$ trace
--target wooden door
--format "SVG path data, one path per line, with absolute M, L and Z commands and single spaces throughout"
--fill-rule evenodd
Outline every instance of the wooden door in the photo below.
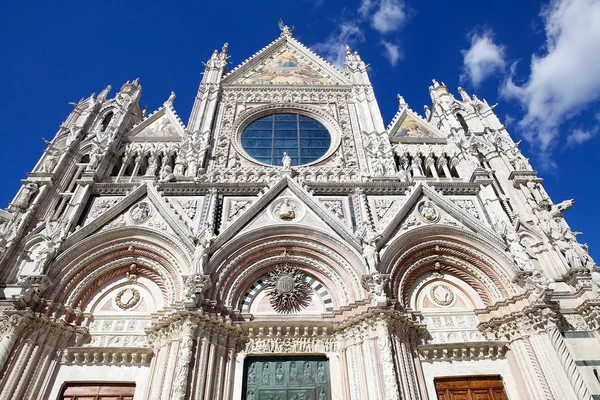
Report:
M 71 383 L 66 383 L 58 400 L 133 400 L 135 389 L 135 383 L 104 383 L 81 382 L 73 382 Z
M 502 380 L 500 376 L 476 376 L 466 377 L 435 378 L 434 381 L 437 395 L 439 400 L 508 400 L 504 389 Z

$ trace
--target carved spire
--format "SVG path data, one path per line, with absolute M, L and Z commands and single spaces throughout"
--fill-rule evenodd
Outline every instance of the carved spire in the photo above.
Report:
M 112 88 L 112 87 L 113 86 L 109 85 L 104 89 L 103 89 L 97 97 L 97 100 L 100 101 L 105 101 L 106 99 L 108 94 Z

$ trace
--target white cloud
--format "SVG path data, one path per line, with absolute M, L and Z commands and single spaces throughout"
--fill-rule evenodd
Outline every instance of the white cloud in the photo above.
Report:
M 369 0 L 363 0 L 359 9 L 361 16 L 370 18 L 371 26 L 380 33 L 383 34 L 399 30 L 403 26 L 407 19 L 407 15 L 404 2 L 401 0 L 381 0 L 377 1 Z M 368 14 L 374 9 L 376 10 L 370 15 Z
M 402 56 L 399 45 L 383 38 L 385 34 L 396 31 L 402 28 L 408 18 L 405 7 L 404 0 L 361 0 L 360 6 L 355 15 L 345 19 L 325 41 L 312 45 L 312 49 L 340 69 L 345 69 L 344 63 L 345 59 L 345 45 L 348 44 L 352 47 L 365 40 L 363 29 L 369 23 L 379 34 L 381 43 L 384 48 L 383 54 L 393 67 Z
M 381 43 L 384 48 L 384 55 L 388 60 L 392 66 L 395 66 L 402 55 L 400 50 L 400 46 L 386 40 L 382 40 Z
M 526 114 L 519 124 L 524 136 L 533 144 L 538 146 L 543 154 L 549 151 L 558 138 L 560 125 L 600 99 L 600 21 L 600 0 L 555 0 L 541 13 L 545 23 L 546 41 L 544 54 L 539 56 L 534 55 L 531 60 L 531 70 L 529 78 L 522 86 L 513 81 L 514 71 L 503 86 L 502 93 L 505 97 L 517 99 L 522 105 Z M 568 143 L 575 144 L 583 142 L 589 138 L 585 130 L 573 130 L 567 139 Z
M 345 44 L 352 45 L 364 40 L 364 35 L 356 22 L 344 22 L 339 27 L 338 31 L 331 35 L 323 42 L 311 46 L 313 50 L 322 56 L 338 68 L 344 71 L 345 53 Z
M 461 74 L 461 81 L 469 80 L 473 86 L 477 87 L 487 78 L 497 72 L 503 70 L 506 64 L 505 59 L 505 48 L 494 43 L 491 31 L 487 31 L 480 34 L 472 34 L 470 38 L 471 45 L 468 50 L 462 50 L 463 58 L 463 74 Z
M 585 142 L 594 137 L 597 133 L 597 129 L 593 130 L 585 130 L 578 128 L 570 132 L 567 137 L 567 146 L 571 147 Z

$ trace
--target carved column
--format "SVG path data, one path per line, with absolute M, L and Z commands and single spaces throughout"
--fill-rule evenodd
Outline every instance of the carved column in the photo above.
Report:
M 210 346 L 210 331 L 206 330 L 201 332 L 197 342 L 197 347 L 195 369 L 194 373 L 195 375 L 195 385 L 194 398 L 198 400 L 204 400 L 204 390 L 206 382 L 207 372 L 207 368 Z
M 395 368 L 393 360 L 391 340 L 388 335 L 380 335 L 377 340 L 381 362 L 385 393 L 385 399 L 399 399 L 399 392 L 398 383 L 396 379 Z
M 414 360 L 411 343 L 414 336 L 410 327 L 404 325 L 404 322 L 399 321 L 392 324 L 392 343 L 396 359 L 397 373 L 398 379 L 400 383 L 401 398 L 412 399 L 420 399 L 420 393 L 416 384 L 416 376 L 414 364 Z
M 2 371 L 18 338 L 26 325 L 26 321 L 21 315 L 10 315 L 4 323 L 2 327 L 4 331 L 0 339 L 0 371 Z
M 175 377 L 173 385 L 173 393 L 171 398 L 175 400 L 181 400 L 185 399 L 187 391 L 190 362 L 192 357 L 192 350 L 194 342 L 194 334 L 198 326 L 197 322 L 189 320 L 185 320 L 181 329 L 181 337 Z
M 530 400 L 543 400 L 554 399 L 554 396 L 543 373 L 538 360 L 529 342 L 528 338 L 521 338 L 511 342 L 510 347 L 517 363 L 519 371 L 523 374 Z
M 31 338 L 27 338 L 22 343 L 18 350 L 18 354 L 11 368 L 8 372 L 2 385 L 3 387 L 2 391 L 0 394 L 0 400 L 7 400 L 12 399 L 22 378 L 26 371 L 32 356 L 33 351 L 36 346 L 35 340 Z
M 580 373 L 569 351 L 559 330 L 555 325 L 547 329 L 548 335 L 553 347 L 574 390 L 577 395 L 577 398 L 583 400 L 588 400 L 592 398 L 590 393 L 582 378 Z
M 170 349 L 170 345 L 167 341 L 163 332 L 155 332 L 148 336 L 148 342 L 152 344 L 154 348 L 154 352 L 155 356 L 151 360 L 150 383 L 147 390 L 146 399 L 151 400 L 160 398 L 163 386 L 165 375 L 165 371 L 169 357 Z
M 235 371 L 235 367 L 237 355 L 236 351 L 238 336 L 233 334 L 229 339 L 227 350 L 225 362 L 226 366 L 225 375 L 223 385 L 223 394 L 222 398 L 225 400 L 231 399 L 233 392 L 233 379 Z
M 213 398 L 214 376 L 215 372 L 217 355 L 218 350 L 216 342 L 218 341 L 218 333 L 215 332 L 214 331 L 210 337 L 208 358 L 207 363 L 207 367 L 204 372 L 200 371 L 198 373 L 205 373 L 206 377 L 204 394 L 203 398 L 207 400 Z
M 179 346 L 180 344 L 179 340 L 173 340 L 170 345 L 170 349 L 169 354 L 166 365 L 166 369 L 164 373 L 164 380 L 161 397 L 160 398 L 166 399 L 171 397 L 172 390 L 173 386 L 173 380 L 177 363 L 178 353 Z
M 369 400 L 383 400 L 384 396 L 384 390 L 381 376 L 384 372 L 385 366 L 381 365 L 377 362 L 379 358 L 373 350 L 374 340 L 372 339 L 367 339 L 362 342 L 361 346 L 363 363 L 363 367 L 366 373 L 372 371 L 370 376 L 367 374 L 366 384 L 366 388 L 369 395 Z M 392 396 L 390 400 L 394 399 Z

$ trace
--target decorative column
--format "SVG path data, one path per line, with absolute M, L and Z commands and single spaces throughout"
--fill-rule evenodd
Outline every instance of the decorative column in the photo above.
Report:
M 546 329 L 551 343 L 572 386 L 576 394 L 578 399 L 585 400 L 591 400 L 592 397 L 582 378 L 580 373 L 569 351 L 559 330 L 556 326 L 552 326 Z
M 187 392 L 190 363 L 192 356 L 192 350 L 194 342 L 194 335 L 199 325 L 197 321 L 187 319 L 184 320 L 180 329 L 181 338 L 180 341 L 176 372 L 173 385 L 173 392 L 171 398 L 175 400 L 184 400 Z
M 194 369 L 195 377 L 195 384 L 194 399 L 199 400 L 205 400 L 204 394 L 204 390 L 207 374 L 207 368 L 210 345 L 210 338 L 211 332 L 207 329 L 210 329 L 210 326 L 200 327 L 201 331 L 197 341 L 196 364 Z
M 0 338 L 0 371 L 2 371 L 18 338 L 20 337 L 21 333 L 27 325 L 28 321 L 22 316 L 18 314 L 13 314 L 8 317 L 0 328 L 3 332 Z

